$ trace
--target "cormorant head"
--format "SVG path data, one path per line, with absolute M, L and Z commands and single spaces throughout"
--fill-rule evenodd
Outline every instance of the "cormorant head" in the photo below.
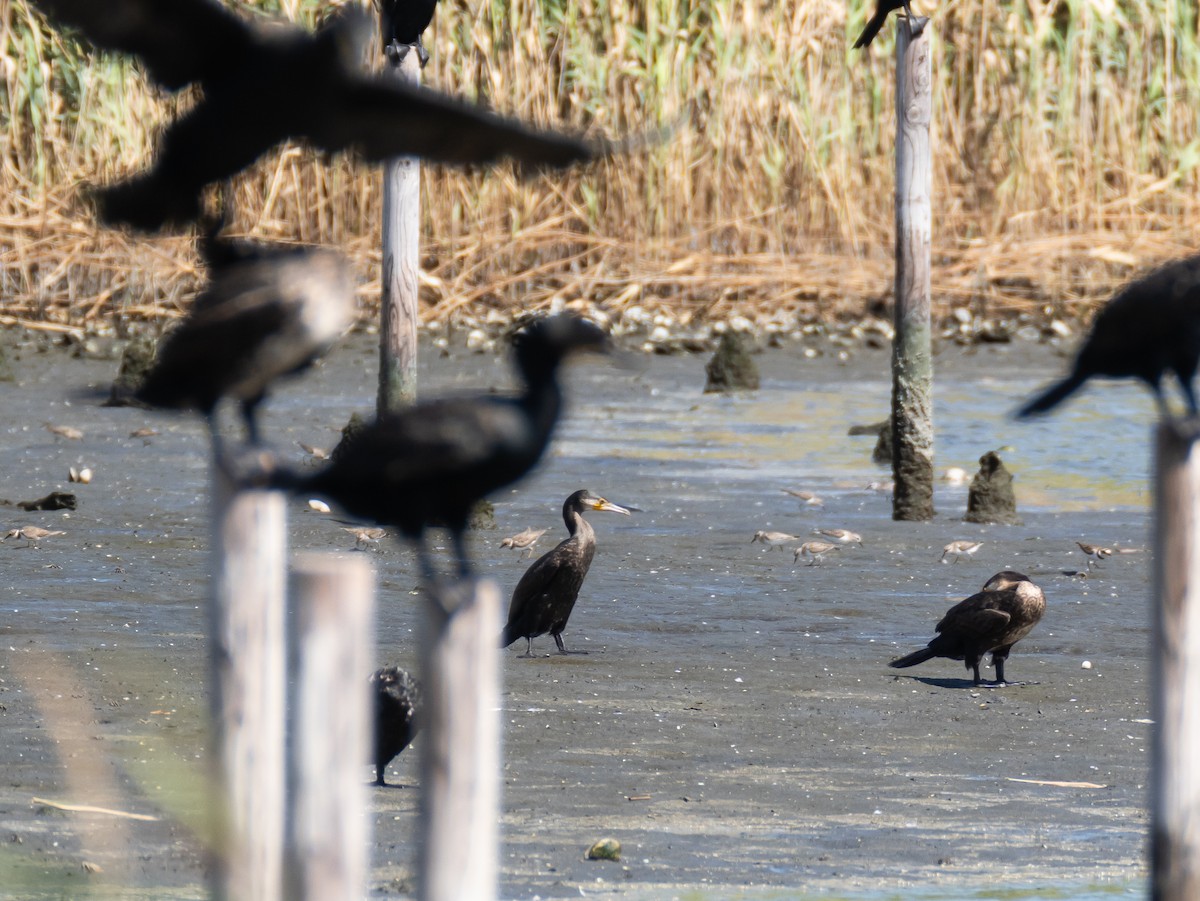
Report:
M 577 351 L 608 352 L 610 342 L 605 332 L 593 323 L 572 314 L 561 314 L 537 320 L 515 334 L 513 338 L 514 351 L 518 367 L 527 380 L 539 375 L 551 374 L 566 356 Z
M 1032 580 L 1026 575 L 1015 571 L 1007 570 L 996 573 L 983 585 L 983 590 L 989 590 L 996 591 L 1014 588 L 1018 583 L 1025 582 L 1032 583 Z
M 631 510 L 612 503 L 602 497 L 595 495 L 587 489 L 582 489 L 569 496 L 564 505 L 564 514 L 574 511 L 582 513 L 593 511 L 604 511 L 630 515 Z

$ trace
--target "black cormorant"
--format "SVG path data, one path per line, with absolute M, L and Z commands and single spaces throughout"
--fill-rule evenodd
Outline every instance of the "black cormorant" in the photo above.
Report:
M 618 146 L 550 131 L 538 131 L 427 89 L 405 86 L 392 76 L 365 74 L 362 64 L 363 39 L 369 35 L 369 17 L 363 10 L 347 5 L 315 35 L 289 25 L 240 16 L 214 0 L 36 0 L 37 5 L 63 24 L 76 27 L 98 48 L 138 55 L 153 81 L 172 91 L 196 82 L 203 87 L 203 98 L 164 130 L 156 164 L 147 172 L 97 192 L 101 216 L 109 224 L 124 223 L 147 231 L 189 221 L 199 214 L 199 195 L 206 185 L 234 176 L 284 139 L 302 139 L 329 153 L 353 149 L 372 162 L 408 155 L 454 164 L 487 164 L 505 155 L 526 166 L 562 166 L 611 154 Z
M 924 17 L 915 17 L 912 12 L 908 0 L 876 0 L 876 7 L 874 13 L 854 45 L 854 49 L 869 46 L 883 26 L 888 15 L 892 12 L 903 8 L 907 14 L 911 37 L 918 37 L 923 31 L 926 21 Z
M 596 545 L 594 530 L 582 515 L 588 511 L 608 511 L 629 515 L 630 511 L 593 494 L 585 488 L 570 495 L 563 504 L 563 517 L 570 536 L 532 564 L 519 581 L 512 595 L 507 623 L 501 638 L 501 647 L 507 647 L 520 638 L 527 639 L 526 658 L 531 656 L 532 638 L 548 633 L 554 638 L 560 654 L 585 654 L 585 651 L 568 651 L 561 637 L 593 559 Z
M 1093 376 L 1138 378 L 1150 386 L 1164 418 L 1170 417 L 1161 383 L 1163 376 L 1169 372 L 1177 378 L 1191 415 L 1198 414 L 1193 382 L 1200 359 L 1200 255 L 1171 263 L 1131 283 L 1118 292 L 1095 317 L 1090 333 L 1077 355 L 1070 374 L 1024 405 L 1016 415 L 1021 418 L 1051 410 L 1072 394 Z
M 1044 592 L 1026 576 L 1015 571 L 1002 571 L 989 579 L 982 591 L 958 603 L 949 610 L 934 629 L 938 634 L 925 648 L 893 661 L 889 665 L 895 668 L 911 667 L 936 657 L 965 661 L 966 667 L 972 669 L 976 687 L 981 684 L 980 661 L 991 651 L 998 686 L 1005 684 L 1004 665 L 1014 644 L 1027 635 L 1040 620 L 1045 610 Z
M 376 773 L 375 785 L 387 786 L 385 778 L 386 769 L 391 760 L 404 750 L 414 738 L 419 728 L 419 709 L 421 705 L 421 694 L 419 682 L 406 671 L 395 666 L 386 666 L 373 673 L 369 679 L 374 707 L 374 762 Z
M 384 52 L 390 57 L 398 60 L 403 59 L 408 47 L 416 47 L 422 68 L 428 60 L 428 56 L 420 37 L 431 23 L 438 0 L 375 0 L 376 7 L 380 10 L 382 43 Z
M 153 367 L 136 393 L 137 399 L 153 407 L 196 410 L 206 417 L 218 442 L 214 411 L 224 396 L 239 401 L 251 443 L 259 443 L 256 409 L 274 379 L 306 368 L 344 332 L 351 322 L 354 288 L 350 266 L 339 253 L 305 248 L 270 246 L 224 240 L 211 233 L 201 246 L 210 267 L 210 282 L 179 326 L 163 339 Z
M 377 419 L 341 445 L 331 464 L 310 475 L 277 472 L 272 479 L 277 486 L 328 497 L 353 516 L 396 528 L 416 543 L 424 577 L 434 576 L 422 542 L 425 529 L 433 524 L 447 527 L 453 537 L 461 575 L 469 573 L 464 534 L 472 508 L 482 497 L 521 478 L 537 463 L 551 438 L 563 403 L 557 376 L 561 362 L 574 351 L 607 349 L 608 337 L 596 325 L 568 313 L 536 321 L 514 336 L 514 359 L 525 384 L 523 392 L 514 397 L 483 395 L 427 401 Z

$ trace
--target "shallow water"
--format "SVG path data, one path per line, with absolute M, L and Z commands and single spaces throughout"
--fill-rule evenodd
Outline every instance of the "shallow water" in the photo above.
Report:
M 516 659 L 517 645 L 504 652 L 505 791 L 502 895 L 515 898 L 620 895 L 642 898 L 1140 898 L 1146 845 L 1148 436 L 1153 404 L 1133 385 L 1094 387 L 1049 421 L 1016 425 L 1007 414 L 1063 363 L 1020 346 L 944 352 L 936 359 L 937 468 L 975 469 L 980 454 L 997 447 L 1015 476 L 1024 526 L 965 525 L 966 488 L 939 484 L 933 523 L 892 523 L 889 497 L 866 486 L 889 475 L 869 462 L 873 438 L 847 438 L 848 426 L 886 417 L 890 387 L 887 352 L 866 351 L 844 364 L 783 349 L 760 356 L 763 390 L 739 397 L 703 396 L 703 358 L 653 357 L 635 371 L 593 361 L 570 369 L 571 410 L 542 469 L 496 501 L 497 531 L 472 537 L 480 567 L 508 592 L 527 564 L 495 544 L 528 525 L 561 533 L 561 499 L 580 486 L 643 511 L 630 517 L 594 515 L 600 550 L 564 638 L 589 656 Z M 111 379 L 113 364 L 23 350 L 18 385 L 0 386 L 0 495 L 25 500 L 65 486 L 68 466 L 90 465 L 97 473 L 73 514 L 5 512 L 10 525 L 38 524 L 67 532 L 34 548 L 0 544 L 0 719 L 6 776 L 0 788 L 0 829 L 19 838 L 0 859 L 0 897 L 34 897 L 83 883 L 190 898 L 204 872 L 192 827 L 203 793 L 203 602 L 207 581 L 206 445 L 197 421 L 64 401 L 64 390 Z M 959 664 L 941 659 L 900 673 L 886 661 L 926 642 L 943 610 L 1005 567 L 1030 572 L 1046 589 L 1050 606 L 1044 622 L 1013 652 L 1008 675 L 1034 684 L 974 691 Z M 299 441 L 330 448 L 351 410 L 373 406 L 374 348 L 362 337 L 270 402 L 265 432 L 297 462 Z M 415 577 L 408 553 L 391 543 L 371 552 L 379 571 L 378 659 L 415 666 Z M 374 894 L 404 896 L 411 884 L 414 788 L 376 791 Z M 757 528 L 805 534 L 817 526 L 855 529 L 867 545 L 831 554 L 820 567 L 793 566 L 791 555 L 748 543 Z M 465 354 L 422 358 L 422 391 L 468 390 L 509 381 L 505 361 Z M 34 795 L 157 813 L 163 821 L 123 825 L 121 843 L 83 820 L 31 805 Z M 293 547 L 351 551 L 353 541 L 336 522 L 296 505 L 290 511 Z M 1104 562 L 1087 581 L 1063 574 L 1084 567 L 1075 538 L 1136 550 Z M 583 849 L 606 833 L 619 837 L 626 851 L 619 864 L 582 861 Z M 942 545 L 959 537 L 984 540 L 980 553 L 953 566 L 938 563 Z M 416 776 L 415 753 L 394 763 L 390 779 L 409 785 Z M 68 442 L 44 430 L 47 420 L 83 429 L 83 442 Z M 804 507 L 781 488 L 814 490 L 825 506 Z M 83 877 L 79 860 L 102 861 L 104 875 Z M 147 442 L 128 433 L 149 423 L 161 431 Z

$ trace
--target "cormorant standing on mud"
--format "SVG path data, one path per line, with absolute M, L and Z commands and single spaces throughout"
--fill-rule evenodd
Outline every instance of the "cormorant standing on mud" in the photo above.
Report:
M 421 705 L 421 694 L 419 682 L 407 672 L 395 666 L 386 666 L 373 673 L 369 679 L 374 705 L 374 763 L 376 771 L 375 785 L 386 786 L 385 774 L 388 764 L 411 743 L 419 728 L 419 709 Z
M 531 565 L 520 580 L 513 593 L 507 623 L 501 638 L 501 647 L 507 647 L 520 638 L 527 639 L 526 657 L 531 657 L 532 638 L 548 633 L 554 638 L 560 654 L 586 654 L 586 651 L 568 651 L 561 637 L 593 559 L 596 545 L 594 529 L 582 516 L 586 511 L 607 511 L 629 515 L 630 511 L 593 494 L 586 489 L 577 491 L 568 497 L 563 506 L 563 517 L 570 536 Z
M 911 667 L 936 657 L 965 661 L 966 667 L 972 669 L 976 687 L 981 685 L 980 662 L 990 650 L 996 673 L 996 685 L 1005 685 L 1004 665 L 1014 644 L 1027 635 L 1040 620 L 1045 610 L 1045 600 L 1043 591 L 1025 575 L 1012 571 L 1002 571 L 989 579 L 982 591 L 958 603 L 949 610 L 935 628 L 938 634 L 925 648 L 893 661 L 889 665 L 895 668 Z
M 524 476 L 539 460 L 553 434 L 563 403 L 557 375 L 565 357 L 580 350 L 606 351 L 609 339 L 595 324 L 566 313 L 536 321 L 514 336 L 514 358 L 526 387 L 516 397 L 500 397 L 489 394 L 427 401 L 385 416 L 366 426 L 345 445 L 327 467 L 309 475 L 279 472 L 272 477 L 273 484 L 300 493 L 325 495 L 355 517 L 395 527 L 416 544 L 424 577 L 434 577 L 423 540 L 426 527 L 439 524 L 451 531 L 461 576 L 470 573 L 464 537 L 471 510 L 480 499 Z
M 153 81 L 171 92 L 197 82 L 204 96 L 163 131 L 156 163 L 149 171 L 96 192 L 102 220 L 109 224 L 125 223 L 146 231 L 191 221 L 200 214 L 200 194 L 207 185 L 235 175 L 285 139 L 303 140 L 328 153 L 353 149 L 372 162 L 413 155 L 451 164 L 485 164 L 507 155 L 526 167 L 562 166 L 611 154 L 616 146 L 549 131 L 538 131 L 430 90 L 406 86 L 390 75 L 367 75 L 362 68 L 362 48 L 371 31 L 367 12 L 346 5 L 315 35 L 285 24 L 244 17 L 214 0 L 35 0 L 38 6 L 65 25 L 76 27 L 98 48 L 138 55 Z
M 162 340 L 154 365 L 135 395 L 138 400 L 156 408 L 197 410 L 207 418 L 215 446 L 220 447 L 215 417 L 217 405 L 224 396 L 238 400 L 251 444 L 260 443 L 256 412 L 273 380 L 305 369 L 341 335 L 351 322 L 354 286 L 350 266 L 339 253 L 308 248 L 272 246 L 220 238 L 214 228 L 201 243 L 202 254 L 209 266 L 210 282 L 181 323 Z
M 1191 415 L 1197 415 L 1197 402 L 1193 382 L 1200 359 L 1200 255 L 1170 263 L 1131 283 L 1118 292 L 1095 317 L 1090 334 L 1077 355 L 1070 374 L 1024 405 L 1015 415 L 1022 418 L 1051 410 L 1072 394 L 1093 376 L 1140 379 L 1151 388 L 1164 419 L 1170 417 L 1161 383 L 1164 375 L 1171 372 L 1178 381 Z
M 908 0 L 876 0 L 876 7 L 874 13 L 861 34 L 853 46 L 856 49 L 869 46 L 883 26 L 888 15 L 892 12 L 903 8 L 907 15 L 911 34 L 914 38 L 920 35 L 927 21 L 922 17 L 915 17 L 912 12 Z
M 438 0 L 374 0 L 380 12 L 383 50 L 391 59 L 402 60 L 409 46 L 416 47 L 422 68 L 427 63 L 429 56 L 422 43 L 421 36 L 431 23 Z

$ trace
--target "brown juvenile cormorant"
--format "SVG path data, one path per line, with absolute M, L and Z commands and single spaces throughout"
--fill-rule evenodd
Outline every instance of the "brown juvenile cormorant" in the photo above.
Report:
M 406 671 L 395 666 L 385 666 L 372 674 L 369 681 L 374 705 L 374 762 L 376 773 L 375 785 L 386 786 L 385 774 L 388 764 L 409 745 L 417 733 L 420 724 L 418 714 L 421 703 L 420 683 Z
M 352 515 L 384 526 L 392 525 L 416 544 L 424 577 L 434 577 L 422 540 L 427 526 L 442 525 L 451 532 L 462 576 L 469 572 L 464 536 L 471 510 L 480 499 L 522 477 L 538 462 L 552 435 L 563 403 L 557 376 L 561 362 L 574 351 L 608 349 L 607 335 L 594 324 L 569 314 L 537 320 L 514 337 L 514 362 L 524 381 L 524 391 L 513 398 L 488 394 L 423 402 L 370 423 L 341 446 L 330 465 L 310 475 L 276 472 L 273 483 L 300 493 L 325 495 Z
M 153 366 L 135 397 L 153 407 L 197 410 L 208 419 L 215 443 L 219 441 L 215 419 L 216 406 L 224 396 L 239 401 L 251 443 L 260 442 L 255 412 L 273 379 L 305 369 L 345 331 L 351 321 L 354 287 L 350 266 L 341 255 L 328 251 L 227 241 L 210 234 L 201 247 L 210 267 L 210 282 L 181 324 L 164 338 Z
M 485 164 L 507 155 L 526 167 L 563 166 L 612 154 L 618 146 L 528 127 L 426 89 L 405 86 L 392 76 L 365 74 L 361 61 L 363 41 L 369 34 L 369 17 L 363 10 L 347 5 L 315 35 L 293 26 L 240 16 L 214 0 L 36 0 L 36 4 L 63 24 L 76 27 L 98 48 L 138 55 L 153 81 L 171 91 L 198 82 L 204 97 L 164 130 L 156 164 L 147 172 L 97 192 L 101 216 L 109 224 L 124 223 L 147 231 L 189 221 L 199 215 L 199 196 L 204 187 L 235 175 L 285 139 L 304 140 L 328 153 L 353 149 L 372 162 L 410 155 L 453 164 Z
M 927 20 L 923 17 L 915 17 L 912 12 L 908 0 L 876 0 L 876 7 L 874 13 L 861 34 L 853 46 L 854 49 L 869 46 L 883 26 L 888 15 L 892 12 L 903 8 L 907 16 L 912 37 L 918 37 L 922 32 Z
M 548 633 L 554 638 L 560 654 L 586 654 L 586 651 L 568 651 L 562 639 L 562 635 L 594 556 L 596 543 L 594 530 L 582 515 L 588 511 L 608 511 L 629 515 L 630 511 L 593 494 L 585 488 L 570 495 L 563 504 L 563 518 L 570 535 L 557 546 L 533 563 L 518 582 L 511 599 L 508 620 L 501 638 L 501 647 L 507 647 L 520 638 L 527 639 L 526 657 L 531 657 L 532 638 Z
M 1200 255 L 1171 263 L 1131 283 L 1118 292 L 1095 317 L 1090 333 L 1077 355 L 1070 374 L 1024 405 L 1016 414 L 1020 418 L 1050 411 L 1094 376 L 1141 379 L 1151 388 L 1164 419 L 1170 417 L 1161 383 L 1164 375 L 1171 372 L 1177 379 L 1191 415 L 1197 415 L 1197 402 L 1193 382 L 1200 359 Z
M 399 61 L 403 59 L 408 47 L 415 47 L 422 67 L 426 64 L 429 58 L 421 40 L 421 35 L 430 25 L 435 11 L 437 0 L 375 0 L 375 5 L 380 10 L 381 32 L 383 50 L 389 57 Z
M 990 651 L 996 674 L 996 685 L 1005 685 L 1004 665 L 1014 644 L 1027 635 L 1040 620 L 1045 610 L 1044 592 L 1026 576 L 1015 571 L 1002 571 L 989 579 L 982 591 L 958 603 L 949 610 L 934 629 L 938 634 L 925 648 L 893 661 L 889 665 L 895 668 L 911 667 L 936 657 L 965 661 L 966 667 L 972 670 L 975 686 L 981 685 L 980 661 Z

